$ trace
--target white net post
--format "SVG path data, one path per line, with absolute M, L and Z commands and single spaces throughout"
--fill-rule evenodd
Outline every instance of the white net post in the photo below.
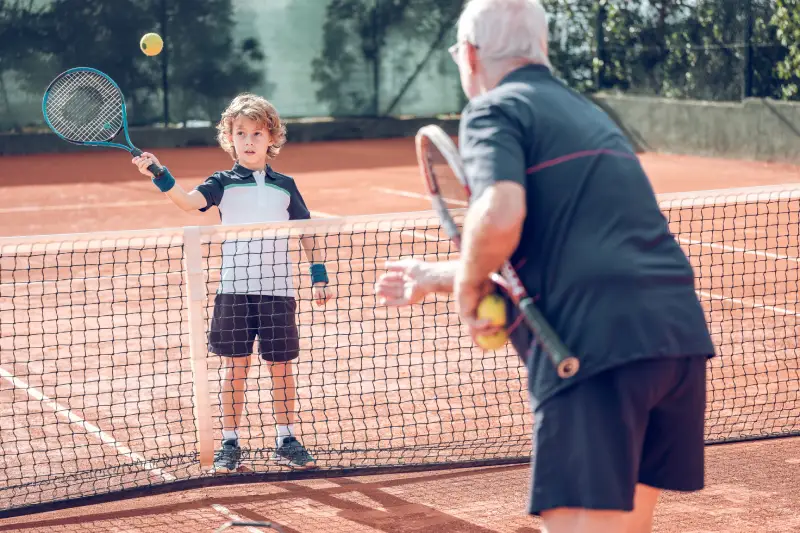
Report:
M 206 293 L 203 275 L 200 227 L 194 226 L 184 228 L 184 263 L 188 318 L 189 343 L 193 377 L 194 407 L 197 432 L 199 459 L 202 467 L 211 467 L 213 459 L 213 439 L 209 381 L 207 361 L 207 348 L 203 315 Z

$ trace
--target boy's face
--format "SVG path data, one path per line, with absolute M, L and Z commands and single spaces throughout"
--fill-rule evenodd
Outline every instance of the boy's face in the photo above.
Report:
M 273 144 L 268 130 L 260 126 L 258 122 L 244 116 L 240 116 L 235 118 L 232 124 L 232 140 L 239 163 L 252 170 L 260 170 L 266 167 L 268 148 Z

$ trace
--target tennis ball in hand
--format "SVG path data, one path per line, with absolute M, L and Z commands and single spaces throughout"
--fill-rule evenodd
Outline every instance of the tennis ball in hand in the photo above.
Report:
M 163 48 L 163 40 L 157 33 L 147 33 L 140 39 L 140 47 L 143 53 L 149 56 L 154 56 L 159 54 Z
M 505 300 L 500 296 L 496 294 L 488 294 L 480 303 L 477 310 L 477 315 L 479 319 L 488 319 L 493 325 L 505 327 L 507 321 Z M 477 344 L 484 350 L 496 350 L 504 346 L 508 338 L 507 332 L 504 329 L 492 335 L 480 335 L 476 337 Z

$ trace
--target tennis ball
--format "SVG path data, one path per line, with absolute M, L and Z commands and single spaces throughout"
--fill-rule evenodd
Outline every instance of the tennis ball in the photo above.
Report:
M 147 33 L 140 39 L 140 48 L 145 55 L 152 56 L 158 55 L 163 50 L 163 40 L 157 33 Z
M 505 300 L 500 296 L 496 294 L 488 294 L 480 303 L 477 310 L 477 315 L 479 319 L 488 319 L 492 324 L 505 327 L 507 321 Z M 508 338 L 507 332 L 504 329 L 492 335 L 481 335 L 476 337 L 477 344 L 485 350 L 496 350 L 504 346 Z

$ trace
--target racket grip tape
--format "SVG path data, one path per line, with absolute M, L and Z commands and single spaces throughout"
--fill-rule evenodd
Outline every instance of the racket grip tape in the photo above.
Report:
M 162 176 L 166 171 L 165 167 L 161 167 L 153 163 L 147 167 L 149 171 L 153 174 L 154 178 L 158 178 Z M 136 157 L 141 156 L 143 152 L 137 148 L 133 148 L 131 151 L 131 154 Z M 174 179 L 171 175 L 168 177 L 172 178 L 173 186 L 174 184 Z M 161 190 L 165 193 L 166 191 Z
M 532 298 L 528 297 L 519 302 L 519 307 L 526 322 L 534 333 L 536 340 L 542 347 L 556 367 L 559 378 L 571 378 L 578 372 L 580 365 L 578 360 L 563 343 L 544 317 L 536 307 Z

